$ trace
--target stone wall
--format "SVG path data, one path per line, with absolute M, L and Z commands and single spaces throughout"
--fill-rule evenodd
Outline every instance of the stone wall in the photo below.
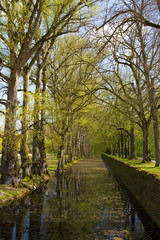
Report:
M 112 170 L 117 174 L 121 181 L 138 202 L 145 210 L 152 219 L 156 222 L 159 227 L 160 225 L 160 179 L 159 179 L 153 174 L 151 174 L 145 171 L 141 171 L 122 162 L 118 160 L 113 157 L 108 156 L 107 154 L 103 154 L 101 159 L 105 160 Z

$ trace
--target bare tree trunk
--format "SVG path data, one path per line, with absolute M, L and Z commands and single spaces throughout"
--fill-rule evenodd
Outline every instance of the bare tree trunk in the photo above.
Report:
M 7 184 L 11 184 L 14 186 L 18 184 L 19 175 L 18 166 L 17 149 L 17 145 L 18 137 L 16 133 L 16 119 L 17 99 L 17 88 L 19 77 L 20 76 L 16 73 L 18 72 L 11 72 L 11 79 L 8 84 L 8 94 L 7 99 L 8 101 L 6 111 L 5 121 L 5 125 L 2 152 L 1 171 L 2 175 L 1 176 L 2 183 Z
M 66 146 L 65 150 L 66 154 L 65 160 L 65 164 L 69 162 L 70 158 L 70 133 L 67 137 Z
M 69 153 L 69 162 L 71 162 L 73 158 L 73 150 L 72 137 L 72 133 L 70 130 L 69 141 L 70 150 Z M 80 149 L 79 150 L 80 152 Z
M 59 155 L 58 160 L 57 171 L 56 169 L 57 173 L 60 173 L 60 171 L 64 166 L 64 146 L 62 145 L 61 144 L 60 149 L 58 155 Z
M 127 154 L 129 158 L 130 156 L 130 136 L 128 135 L 127 139 L 128 143 L 127 148 Z
M 41 172 L 46 174 L 50 173 L 48 171 L 47 159 L 46 154 L 45 140 L 46 120 L 46 89 L 47 85 L 46 74 L 46 68 L 44 68 L 43 71 L 43 75 L 42 82 L 43 86 L 42 93 L 41 110 L 41 114 L 40 129 L 39 147 L 40 156 Z
M 135 134 L 134 127 L 132 127 L 131 130 L 130 134 L 131 148 L 130 158 L 132 159 L 136 157 L 135 154 Z
M 20 150 L 21 160 L 22 165 L 21 165 L 23 173 L 23 178 L 26 176 L 30 176 L 31 174 L 31 161 L 29 157 L 29 152 L 27 144 L 28 136 L 28 100 L 29 102 L 28 95 L 28 90 L 29 80 L 30 72 L 28 68 L 26 66 L 24 69 L 24 76 L 23 83 L 24 87 L 23 92 L 23 105 L 22 122 L 22 133 L 21 146 Z
M 121 155 L 123 159 L 124 157 L 124 146 L 123 137 L 123 133 L 121 131 Z
M 113 143 L 113 148 L 112 146 L 113 150 L 113 155 L 117 156 L 116 155 L 116 145 L 117 144 Z
M 79 130 L 75 129 L 75 133 L 74 144 L 74 151 L 75 149 L 74 153 L 75 151 L 75 156 L 79 155 L 78 154 L 78 140 L 79 142 L 78 135 L 78 131 Z
M 60 171 L 64 166 L 64 149 L 65 141 L 64 143 L 65 139 L 65 136 L 63 135 L 61 135 L 61 143 L 58 154 L 58 160 L 57 171 L 56 169 L 57 173 L 60 173 Z
M 150 161 L 149 145 L 149 138 L 148 127 L 145 123 L 143 126 L 142 132 L 143 130 L 143 162 Z
M 159 153 L 160 155 L 159 138 L 159 130 L 157 114 L 157 106 L 154 85 L 154 77 L 153 79 L 150 75 L 150 68 L 147 61 L 147 54 L 145 48 L 145 43 L 144 41 L 142 31 L 143 33 L 142 26 L 137 23 L 137 27 L 139 35 L 140 43 L 141 43 L 141 47 L 143 62 L 144 74 L 146 82 L 149 99 L 150 109 L 150 113 L 153 120 L 154 130 L 155 149 L 156 161 L 156 166 L 159 166 L 160 162 L 160 158 Z M 158 8 L 160 7 L 160 1 L 158 0 L 157 0 Z
M 40 94 L 41 88 L 40 90 L 41 82 L 41 73 L 40 62 L 39 64 L 40 59 L 39 58 L 37 62 L 38 68 L 37 72 L 36 85 L 35 99 L 34 106 L 34 124 L 33 137 L 33 141 L 32 158 L 32 173 L 35 174 L 41 174 L 40 167 L 40 162 L 39 145 L 40 127 L 40 121 L 39 117 L 40 111 Z
M 81 145 L 80 143 L 81 147 L 80 149 L 82 149 L 80 151 L 81 157 L 85 156 L 85 133 L 83 129 L 81 132 L 80 130 L 80 138 L 81 140 L 80 141 Z
M 156 162 L 155 167 L 156 165 L 156 167 L 160 165 L 160 150 L 159 129 L 159 124 L 157 114 L 157 109 L 155 97 L 155 91 L 154 82 L 154 78 L 151 78 L 151 87 L 152 85 L 150 92 L 150 98 L 151 110 L 151 114 L 153 119 L 154 135 L 155 148 Z
M 125 137 L 125 157 L 127 160 L 128 155 L 127 142 L 127 137 Z
M 158 119 L 156 118 L 153 119 L 154 133 L 155 148 L 156 159 L 156 163 L 155 165 L 156 167 L 160 165 L 160 152 L 159 145 L 160 147 L 159 138 L 159 126 Z
M 80 144 L 81 146 L 80 137 L 80 131 L 78 126 L 78 139 L 77 146 L 78 144 L 77 148 L 78 152 L 78 156 L 80 156 Z
M 120 143 L 120 136 L 118 136 L 118 156 L 120 157 L 121 156 Z

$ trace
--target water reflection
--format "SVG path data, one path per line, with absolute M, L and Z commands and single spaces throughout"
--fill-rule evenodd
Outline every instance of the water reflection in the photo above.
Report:
M 111 175 L 104 166 L 103 162 L 94 160 L 87 162 L 83 161 L 69 169 L 63 174 L 51 179 L 46 186 L 44 186 L 26 198 L 9 206 L 0 209 L 0 239 L 20 239 L 55 240 L 108 239 L 159 239 L 160 233 L 153 223 L 149 221 L 146 215 L 140 220 L 136 211 L 129 199 L 117 184 Z M 140 215 L 145 213 L 137 211 Z

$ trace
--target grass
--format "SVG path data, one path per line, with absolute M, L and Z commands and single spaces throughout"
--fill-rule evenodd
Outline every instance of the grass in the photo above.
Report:
M 131 159 L 125 159 L 117 156 L 109 155 L 109 156 L 121 161 L 122 162 L 123 162 L 131 166 L 132 167 L 134 167 L 141 171 L 145 171 L 149 173 L 154 174 L 159 178 L 160 178 L 160 167 L 155 167 L 155 163 L 151 162 L 148 162 L 142 163 L 142 160 L 138 159 L 134 159 L 130 160 Z
M 52 175 L 55 171 L 57 167 L 58 159 L 57 161 L 56 155 L 51 154 L 47 154 L 47 162 L 49 166 L 48 167 L 49 173 Z

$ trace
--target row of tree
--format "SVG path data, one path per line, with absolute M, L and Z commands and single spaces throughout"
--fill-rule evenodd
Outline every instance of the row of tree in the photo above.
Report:
M 20 151 L 23 173 L 23 177 L 30 174 L 32 166 L 32 173 L 47 173 L 47 169 L 45 145 L 46 104 L 47 98 L 46 90 L 48 85 L 53 99 L 55 99 L 55 115 L 56 113 L 56 108 L 60 108 L 61 113 L 57 113 L 57 123 L 59 116 L 60 121 L 57 131 L 63 143 L 64 136 L 69 130 L 68 122 L 72 122 L 73 115 L 86 104 L 87 100 L 82 92 L 81 101 L 72 108 L 72 102 L 76 101 L 77 96 L 72 100 L 74 96 L 72 93 L 66 96 L 67 88 L 65 90 L 65 86 L 72 76 L 72 74 L 76 74 L 76 65 L 71 68 L 68 73 L 68 66 L 63 63 L 72 58 L 73 54 L 67 55 L 63 55 L 64 59 L 55 59 L 55 54 L 57 50 L 58 46 L 56 45 L 59 38 L 67 34 L 76 33 L 83 26 L 87 24 L 92 14 L 95 1 L 85 1 L 81 0 L 77 1 L 55 1 L 39 0 L 33 1 L 29 0 L 23 1 L 0 1 L 1 19 L 0 27 L 1 31 L 0 37 L 1 43 L 0 63 L 1 67 L 0 78 L 1 76 L 1 89 L 5 88 L 6 97 L 2 98 L 0 101 L 6 108 L 5 112 L 5 124 L 3 138 L 1 169 L 1 179 L 2 183 L 17 185 L 19 180 L 19 174 L 17 154 L 19 150 L 18 144 L 20 140 Z M 27 141 L 29 128 L 33 139 L 32 156 L 32 165 L 29 158 Z M 29 126 L 29 95 L 34 93 L 34 97 L 33 117 Z M 20 124 L 17 120 L 17 108 L 22 104 L 22 110 L 20 113 Z M 18 91 L 23 91 L 23 104 L 19 98 Z M 60 149 L 62 155 L 63 144 L 62 142 Z M 70 98 L 66 104 L 64 98 Z M 19 132 L 18 125 L 21 129 L 21 133 Z M 57 65 L 58 60 L 61 62 Z M 48 123 L 51 124 L 51 119 Z
M 113 4 L 109 1 L 112 6 L 108 9 L 105 22 L 99 28 L 102 32 L 98 39 L 103 43 L 99 51 L 106 50 L 108 53 L 102 63 L 100 71 L 100 82 L 96 84 L 104 93 L 102 101 L 112 109 L 114 108 L 121 116 L 120 112 L 127 120 L 130 127 L 124 126 L 124 122 L 120 120 L 119 115 L 112 125 L 119 130 L 121 130 L 121 137 L 122 139 L 125 132 L 130 137 L 131 143 L 131 157 L 135 157 L 134 150 L 134 144 L 131 142 L 134 141 L 134 128 L 138 126 L 140 127 L 143 133 L 143 161 L 150 161 L 149 140 L 149 127 L 153 122 L 156 161 L 156 166 L 159 166 L 160 162 L 159 135 L 159 108 L 160 104 L 159 99 L 159 76 L 160 49 L 160 34 L 159 30 L 160 26 L 158 21 L 159 11 L 159 1 L 147 1 L 143 0 L 139 1 L 130 0 L 120 1 Z M 127 140 L 123 141 L 121 138 L 121 144 L 125 143 L 127 146 Z

